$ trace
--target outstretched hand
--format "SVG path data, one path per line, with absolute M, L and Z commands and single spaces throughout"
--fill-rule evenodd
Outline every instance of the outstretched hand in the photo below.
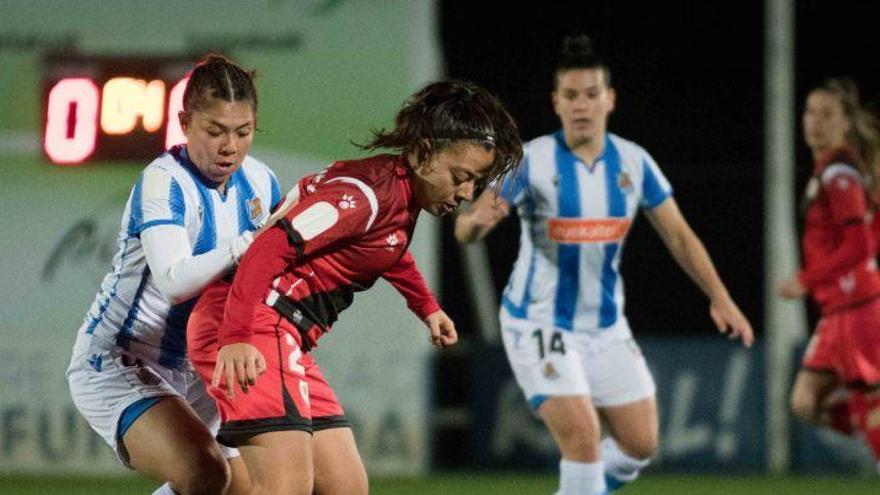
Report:
M 781 283 L 777 288 L 777 295 L 786 299 L 797 299 L 803 296 L 806 291 L 796 276 L 789 279 Z
M 710 307 L 710 314 L 718 330 L 723 334 L 727 334 L 729 339 L 741 339 L 743 343 L 746 347 L 751 347 L 754 342 L 754 332 L 750 323 L 738 307 L 729 296 L 720 299 L 712 301 Z
M 482 230 L 488 230 L 494 227 L 509 214 L 510 210 L 508 204 L 502 200 L 496 199 L 488 204 L 480 206 L 474 206 L 464 214 L 469 216 L 471 222 L 478 228 Z
M 424 322 L 429 329 L 430 333 L 430 339 L 431 343 L 439 348 L 447 347 L 455 344 L 458 339 L 454 323 L 444 311 L 439 310 L 425 317 Z
M 234 383 L 238 383 L 244 393 L 248 393 L 248 387 L 256 384 L 258 376 L 266 371 L 266 363 L 264 357 L 256 347 L 247 343 L 236 343 L 223 346 L 218 353 L 211 385 L 215 387 L 219 387 L 224 376 L 226 392 L 229 397 L 235 397 Z

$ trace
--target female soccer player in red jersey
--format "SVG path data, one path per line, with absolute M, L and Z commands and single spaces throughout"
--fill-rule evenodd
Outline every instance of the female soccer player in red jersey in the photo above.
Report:
M 876 458 L 880 459 L 880 312 L 880 275 L 877 271 L 877 195 L 880 184 L 880 138 L 875 117 L 861 107 L 856 86 L 848 79 L 830 79 L 808 93 L 803 120 L 805 141 L 812 153 L 815 167 L 805 195 L 806 215 L 803 238 L 804 268 L 799 274 L 779 285 L 779 295 L 793 300 L 809 292 L 820 308 L 822 316 L 807 349 L 792 391 L 791 403 L 794 414 L 807 421 L 849 433 L 855 428 L 862 431 Z M 848 392 L 846 401 L 833 400 L 834 392 L 844 387 Z
M 288 197 L 288 203 L 296 203 L 275 226 L 256 239 L 239 266 L 230 288 L 221 283 L 209 288 L 194 309 L 188 328 L 189 351 L 192 361 L 221 410 L 222 424 L 218 439 L 221 443 L 239 448 L 253 480 L 254 493 L 367 493 L 367 479 L 348 423 L 335 396 L 309 352 L 351 301 L 355 292 L 368 289 L 380 276 L 387 279 L 407 298 L 408 306 L 428 324 L 433 344 L 443 347 L 457 342 L 454 324 L 436 304 L 407 249 L 420 209 L 437 216 L 452 212 L 463 200 L 471 200 L 478 185 L 498 178 L 520 161 L 522 150 L 515 122 L 494 96 L 479 87 L 463 82 L 443 82 L 431 84 L 412 96 L 397 114 L 394 130 L 377 132 L 365 149 L 389 148 L 400 153 L 335 163 L 320 173 L 302 179 Z

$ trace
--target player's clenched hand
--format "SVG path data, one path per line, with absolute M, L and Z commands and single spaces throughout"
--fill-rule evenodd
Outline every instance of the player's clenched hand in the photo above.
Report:
M 237 343 L 223 346 L 218 353 L 214 373 L 212 379 L 212 387 L 219 387 L 224 377 L 228 397 L 234 397 L 234 383 L 238 383 L 244 393 L 248 392 L 248 385 L 255 385 L 258 376 L 266 371 L 266 363 L 264 357 L 256 347 L 247 343 Z
M 430 339 L 432 344 L 440 348 L 454 345 L 458 340 L 454 322 L 448 316 L 444 311 L 440 310 L 427 316 L 424 321 L 430 332 Z
M 487 204 L 476 206 L 472 208 L 466 213 L 473 225 L 479 229 L 487 230 L 494 227 L 509 214 L 509 206 L 504 200 L 496 200 Z
M 746 347 L 751 347 L 754 341 L 754 333 L 750 323 L 730 297 L 726 296 L 717 300 L 713 300 L 710 306 L 710 314 L 718 329 L 722 333 L 726 333 L 730 339 L 740 338 Z

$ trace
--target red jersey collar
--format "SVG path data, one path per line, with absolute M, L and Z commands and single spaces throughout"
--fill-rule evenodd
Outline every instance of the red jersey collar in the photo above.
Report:
M 824 169 L 830 165 L 836 163 L 844 163 L 856 167 L 860 160 L 858 154 L 854 148 L 849 145 L 843 145 L 843 146 L 832 149 L 822 153 L 816 158 L 814 171 L 817 175 L 821 174 Z

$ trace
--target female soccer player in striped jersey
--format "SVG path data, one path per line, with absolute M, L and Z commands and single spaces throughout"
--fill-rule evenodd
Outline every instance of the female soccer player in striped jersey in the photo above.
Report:
M 643 209 L 675 259 L 709 298 L 709 312 L 719 330 L 752 345 L 753 329 L 729 295 L 700 240 L 688 226 L 672 196 L 672 189 L 652 157 L 639 145 L 607 132 L 607 121 L 616 101 L 607 65 L 593 52 L 587 36 L 567 37 L 554 77 L 553 106 L 563 125 L 557 133 L 536 138 L 525 145 L 525 159 L 515 174 L 484 192 L 456 221 L 455 234 L 460 242 L 470 242 L 483 237 L 515 207 L 520 215 L 522 231 L 519 256 L 503 296 L 500 318 L 505 349 L 516 378 L 529 403 L 546 424 L 561 451 L 559 494 L 602 494 L 636 478 L 658 446 L 658 422 L 653 379 L 635 342 L 623 311 L 624 293 L 618 269 L 623 241 L 635 215 Z M 600 416 L 605 419 L 611 436 L 600 443 Z
M 803 119 L 804 138 L 813 155 L 814 170 L 805 195 L 806 207 L 805 227 L 802 242 L 805 266 L 797 275 L 779 286 L 781 297 L 795 299 L 809 293 L 820 307 L 822 316 L 806 351 L 792 391 L 791 403 L 794 413 L 804 420 L 846 433 L 860 431 L 880 462 L 880 275 L 877 271 L 877 237 L 880 227 L 877 211 L 880 188 L 880 134 L 875 116 L 862 108 L 855 83 L 847 79 L 829 79 L 808 93 Z
M 247 472 L 235 449 L 220 448 L 212 435 L 219 426 L 219 414 L 186 356 L 185 331 L 188 316 L 204 287 L 229 272 L 252 243 L 256 229 L 267 220 L 271 207 L 282 199 L 275 175 L 266 165 L 248 155 L 256 125 L 257 97 L 252 74 L 219 55 L 209 55 L 193 69 L 185 90 L 180 120 L 187 143 L 173 148 L 152 162 L 141 174 L 126 205 L 112 271 L 108 273 L 78 333 L 67 375 L 74 403 L 92 427 L 113 448 L 125 466 L 168 482 L 155 493 L 244 493 L 247 489 Z

